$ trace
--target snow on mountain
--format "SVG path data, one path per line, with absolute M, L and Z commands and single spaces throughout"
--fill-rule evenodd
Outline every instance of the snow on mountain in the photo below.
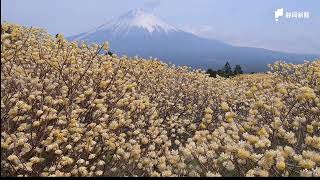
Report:
M 175 32 L 179 31 L 178 29 L 164 22 L 164 21 L 157 17 L 152 13 L 142 9 L 136 9 L 130 11 L 123 15 L 118 18 L 112 20 L 92 30 L 82 34 L 82 35 L 77 37 L 75 40 L 80 40 L 89 35 L 95 33 L 100 32 L 107 31 L 114 36 L 125 36 L 131 31 L 134 29 L 140 29 L 151 34 L 156 32 L 160 33 L 164 33 Z
M 115 31 L 123 31 L 133 27 L 136 27 L 145 29 L 150 33 L 151 33 L 157 30 L 160 31 L 168 32 L 173 31 L 177 31 L 177 29 L 172 26 L 169 25 L 153 14 L 145 10 L 139 9 L 135 9 L 137 10 L 133 10 L 122 16 L 117 20 L 111 22 L 107 24 L 107 27 L 116 27 Z

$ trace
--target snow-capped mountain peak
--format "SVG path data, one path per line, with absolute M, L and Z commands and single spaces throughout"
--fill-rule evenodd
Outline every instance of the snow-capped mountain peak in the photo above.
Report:
M 131 32 L 138 29 L 141 30 L 145 31 L 147 33 L 151 34 L 155 32 L 165 33 L 166 34 L 170 32 L 174 32 L 179 31 L 178 29 L 166 23 L 152 13 L 147 11 L 148 10 L 140 9 L 136 9 L 128 12 L 123 15 L 104 24 L 85 33 L 84 33 L 76 38 L 76 40 L 80 40 L 89 35 L 94 33 L 101 32 L 108 32 L 113 35 L 111 36 L 120 37 L 125 37 L 131 30 Z
M 116 19 L 116 23 L 109 23 L 115 25 L 119 28 L 119 29 L 124 28 L 136 27 L 145 29 L 149 32 L 151 33 L 157 30 L 161 30 L 167 32 L 174 31 L 178 30 L 177 29 L 169 25 L 154 15 L 154 14 L 142 9 L 136 9 L 131 11 L 130 11 L 122 16 L 117 20 Z

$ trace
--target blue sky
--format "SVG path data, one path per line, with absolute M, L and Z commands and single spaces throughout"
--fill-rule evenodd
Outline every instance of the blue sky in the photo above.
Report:
M 222 40 L 231 44 L 242 46 L 258 47 L 289 52 L 320 54 L 320 0 L 1 0 L 1 20 L 30 26 L 34 26 L 46 28 L 52 34 L 59 33 L 63 33 L 67 36 L 76 34 L 87 31 L 106 22 L 107 21 L 135 8 L 148 8 L 153 10 L 155 14 L 171 25 L 207 38 Z M 310 13 L 310 19 L 288 19 L 281 17 L 277 23 L 274 18 L 274 11 L 278 8 L 284 8 L 284 12 L 291 12 L 295 11 L 302 12 L 306 11 Z

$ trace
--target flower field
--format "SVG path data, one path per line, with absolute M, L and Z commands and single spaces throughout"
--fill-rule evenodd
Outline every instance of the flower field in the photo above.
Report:
M 169 65 L 155 59 L 146 59 L 105 55 L 101 52 L 109 50 L 108 42 L 102 45 L 68 42 L 61 34 L 54 38 L 41 29 L 25 27 L 4 22 L 1 26 L 1 176 L 320 176 L 320 60 L 297 65 L 289 64 L 280 61 L 270 66 L 270 72 L 264 74 L 242 75 L 231 78 L 211 78 L 202 71 L 189 68 Z

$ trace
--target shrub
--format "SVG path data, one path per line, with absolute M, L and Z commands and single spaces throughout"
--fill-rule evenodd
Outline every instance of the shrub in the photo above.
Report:
M 66 41 L 61 34 L 53 38 L 41 29 L 28 28 L 6 23 L 1 26 L 1 176 L 8 176 L 319 176 L 320 154 L 319 120 L 320 114 L 320 61 L 295 65 L 279 62 L 273 65 L 269 74 L 240 75 L 230 79 L 220 78 L 211 78 L 203 72 L 185 67 L 170 66 L 160 61 L 104 55 L 99 52 L 103 49 L 108 50 L 108 44 L 100 46 Z

